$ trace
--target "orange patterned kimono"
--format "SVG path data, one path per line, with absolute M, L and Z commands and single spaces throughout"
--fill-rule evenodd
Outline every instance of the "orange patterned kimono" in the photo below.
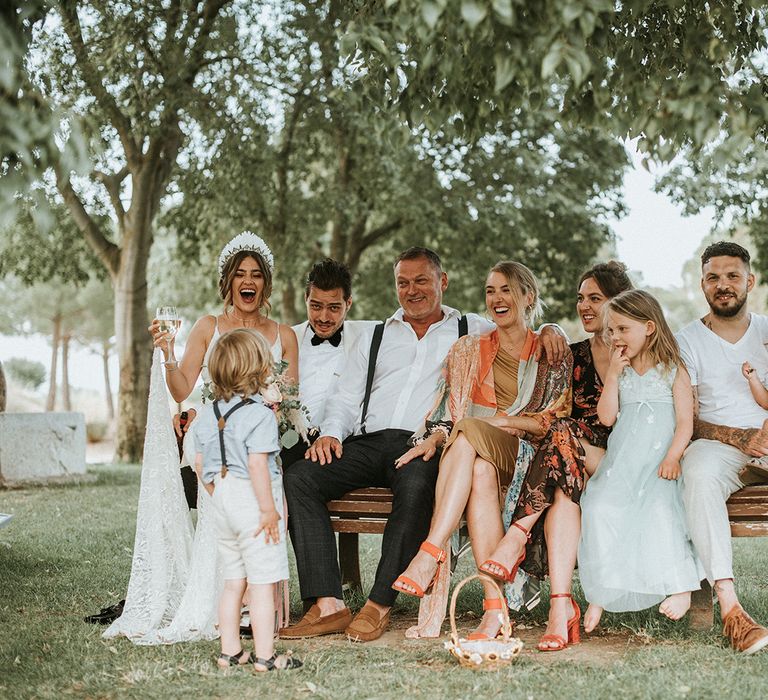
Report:
M 464 417 L 494 416 L 498 413 L 492 369 L 499 346 L 498 332 L 494 331 L 481 337 L 465 336 L 454 343 L 445 360 L 436 403 L 426 420 L 423 429 L 418 431 L 412 441 L 416 444 L 437 429 L 449 435 L 453 425 Z M 530 329 L 521 354 L 518 372 L 518 399 L 503 413 L 533 418 L 540 423 L 545 434 L 552 422 L 570 414 L 571 398 L 572 357 L 570 353 L 559 365 L 553 366 L 546 362 L 534 359 L 539 337 Z M 424 598 L 420 608 L 419 623 L 405 634 L 410 637 L 438 637 L 445 614 L 449 583 L 449 567 L 444 567 L 432 593 Z M 521 439 L 513 477 L 505 500 L 515 502 L 536 448 L 530 440 Z M 521 582 L 517 589 L 523 590 L 527 577 L 521 572 Z M 519 607 L 514 594 L 509 598 L 514 607 Z

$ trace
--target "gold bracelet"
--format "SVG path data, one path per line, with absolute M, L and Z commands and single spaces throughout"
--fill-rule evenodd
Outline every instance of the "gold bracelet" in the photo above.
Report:
M 174 360 L 170 360 L 172 361 L 165 361 L 162 363 L 166 370 L 171 371 L 178 369 L 178 361 Z

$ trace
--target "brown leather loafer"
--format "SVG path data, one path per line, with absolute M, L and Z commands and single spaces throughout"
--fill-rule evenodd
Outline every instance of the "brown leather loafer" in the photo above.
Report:
M 728 638 L 733 649 L 748 655 L 755 653 L 768 645 L 768 629 L 758 624 L 737 603 L 728 613 L 723 620 L 723 635 Z
M 296 639 L 313 637 L 344 632 L 352 620 L 351 611 L 346 607 L 333 614 L 322 616 L 319 607 L 314 603 L 298 623 L 280 630 L 279 637 L 285 639 Z
M 368 642 L 377 639 L 381 636 L 388 626 L 390 618 L 390 612 L 388 611 L 382 616 L 375 607 L 366 603 L 354 618 L 345 631 L 347 636 L 350 641 L 359 642 Z

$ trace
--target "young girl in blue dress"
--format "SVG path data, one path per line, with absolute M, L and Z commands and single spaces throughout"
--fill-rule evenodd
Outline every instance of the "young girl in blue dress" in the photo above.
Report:
M 690 608 L 691 591 L 698 589 L 702 577 L 686 530 L 679 478 L 681 474 L 680 460 L 693 432 L 693 396 L 690 381 L 679 354 L 678 346 L 657 301 L 645 291 L 629 290 L 606 302 L 606 330 L 611 346 L 610 364 L 597 410 L 600 423 L 613 427 L 605 454 L 582 497 L 582 531 L 578 557 L 581 584 L 589 606 L 583 623 L 588 633 L 596 627 L 604 609 L 613 612 L 641 610 L 660 603 L 659 612 L 676 621 Z
M 218 622 L 221 644 L 218 665 L 223 668 L 252 664 L 255 671 L 299 668 L 302 662 L 289 655 L 277 655 L 274 649 L 275 583 L 288 579 L 288 564 L 281 470 L 276 461 L 280 448 L 275 413 L 264 404 L 259 392 L 265 386 L 272 367 L 270 348 L 263 336 L 255 330 L 242 328 L 222 334 L 210 355 L 209 365 L 214 401 L 204 407 L 194 423 L 192 432 L 196 450 L 195 468 L 205 488 L 212 496 L 218 544 L 218 555 L 224 581 L 218 609 Z M 239 632 L 241 602 L 247 587 L 255 656 L 242 650 Z

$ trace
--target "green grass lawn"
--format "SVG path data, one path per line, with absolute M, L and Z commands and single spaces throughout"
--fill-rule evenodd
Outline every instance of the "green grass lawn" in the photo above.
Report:
M 111 697 L 386 698 L 432 697 L 437 698 L 768 698 L 768 651 L 749 658 L 739 656 L 723 646 L 719 625 L 708 634 L 689 633 L 685 623 L 674 625 L 652 612 L 606 616 L 602 633 L 565 652 L 544 655 L 533 650 L 547 613 L 544 605 L 523 621 L 526 650 L 517 663 L 498 672 L 478 672 L 461 668 L 443 650 L 442 641 L 405 641 L 393 632 L 382 645 L 353 645 L 338 636 L 290 644 L 296 654 L 305 660 L 305 667 L 297 672 L 254 675 L 238 668 L 224 674 L 215 667 L 217 644 L 206 642 L 159 647 L 138 647 L 123 639 L 105 641 L 101 637 L 102 628 L 82 623 L 82 617 L 123 596 L 130 570 L 139 475 L 138 467 L 106 467 L 96 469 L 97 480 L 86 485 L 0 491 L 0 512 L 15 514 L 12 524 L 0 532 L 0 698 Z M 739 590 L 745 607 L 759 620 L 768 621 L 768 540 L 754 538 L 734 541 Z M 459 607 L 463 627 L 472 626 L 472 611 L 480 608 L 480 587 L 475 581 L 463 592 Z M 373 575 L 380 539 L 374 536 L 363 538 L 363 575 Z M 417 605 L 413 599 L 398 602 L 394 617 L 395 627 L 405 627 L 416 615 Z M 461 574 L 472 571 L 467 557 L 460 563 Z M 293 578 L 292 588 L 295 613 L 300 606 Z

